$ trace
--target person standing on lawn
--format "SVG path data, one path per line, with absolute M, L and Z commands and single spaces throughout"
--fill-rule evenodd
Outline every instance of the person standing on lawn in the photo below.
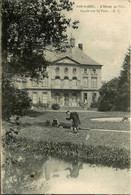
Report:
M 66 113 L 69 117 L 64 119 L 68 120 L 72 120 L 73 133 L 74 131 L 75 133 L 75 129 L 77 134 L 80 123 L 81 124 L 78 113 L 77 112 L 73 112 L 67 111 Z

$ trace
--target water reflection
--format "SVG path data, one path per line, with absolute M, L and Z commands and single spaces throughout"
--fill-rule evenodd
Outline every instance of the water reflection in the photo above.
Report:
M 79 175 L 80 170 L 83 169 L 83 163 L 80 163 L 76 161 L 72 162 L 72 168 L 68 167 L 64 170 L 69 170 L 70 174 L 66 176 L 67 178 L 72 177 L 73 178 L 77 178 Z
M 16 194 L 27 193 L 25 194 L 48 193 L 63 194 L 64 191 L 68 194 L 73 194 L 84 193 L 82 194 L 93 193 L 97 194 L 100 193 L 128 193 L 130 184 L 129 174 L 129 170 L 117 170 L 112 168 L 106 167 L 91 166 L 87 164 L 77 161 L 73 161 L 69 163 L 43 155 L 39 154 L 32 154 L 27 155 L 27 153 L 21 152 L 20 155 L 15 155 L 13 151 L 11 155 L 12 160 L 6 164 L 4 168 L 3 181 L 3 190 L 5 194 L 11 193 Z

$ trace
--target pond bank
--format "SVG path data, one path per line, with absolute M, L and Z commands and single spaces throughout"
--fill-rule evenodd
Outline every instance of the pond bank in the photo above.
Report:
M 15 152 L 25 151 L 26 152 L 40 152 L 40 154 L 49 155 L 62 159 L 68 162 L 76 160 L 78 160 L 86 163 L 111 167 L 118 168 L 122 169 L 131 167 L 130 166 L 130 151 L 127 150 L 123 148 L 107 147 L 89 145 L 79 144 L 75 144 L 68 142 L 62 143 L 64 142 L 60 142 L 54 143 L 56 142 L 41 141 L 37 141 L 31 140 L 24 138 L 17 138 L 15 142 L 15 144 L 10 144 L 10 149 L 14 151 Z
M 19 148 L 19 152 L 10 148 L 11 161 L 5 164 L 3 172 L 2 189 L 4 194 L 10 194 L 10 192 L 13 194 L 43 194 L 41 193 L 48 194 L 62 194 L 65 190 L 67 194 L 79 194 L 79 192 L 84 194 L 89 193 L 94 193 L 96 194 L 101 193 L 105 194 L 110 193 L 110 194 L 114 193 L 116 194 L 127 193 L 128 195 L 130 184 L 130 173 L 129 169 L 121 169 L 88 164 L 76 159 L 74 160 L 70 159 L 62 160 L 59 155 L 59 159 L 50 155 L 46 155 L 40 151 L 32 149 L 34 150 L 31 153 L 30 148 L 23 146 L 25 147 Z

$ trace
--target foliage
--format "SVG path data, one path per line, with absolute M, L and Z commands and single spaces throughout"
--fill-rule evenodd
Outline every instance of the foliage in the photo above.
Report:
M 26 149 L 26 153 L 28 150 L 33 153 L 39 151 L 40 153 L 62 159 L 68 162 L 74 161 L 75 160 L 79 160 L 79 161 L 97 165 L 102 165 L 110 167 L 121 168 L 121 169 L 130 167 L 130 151 L 127 151 L 127 150 L 114 147 L 102 146 L 97 146 L 89 145 L 87 146 L 83 144 L 75 144 L 68 142 L 63 143 L 59 142 L 55 143 L 56 142 L 52 142 L 38 141 L 40 142 L 34 141 L 36 142 L 29 140 L 31 141 L 24 139 L 16 139 L 16 141 L 21 143 L 21 147 Z M 12 144 L 12 148 L 17 149 Z
M 103 84 L 100 90 L 99 91 L 100 96 L 98 100 L 98 110 L 101 111 L 109 111 L 114 109 L 115 97 L 116 99 L 117 94 L 118 82 L 118 78 L 115 78 L 113 79 L 108 82 L 103 83 Z
M 8 72 L 13 76 L 15 76 L 17 73 L 17 76 L 24 76 L 24 78 L 28 77 L 29 78 L 43 79 L 44 77 L 48 77 L 48 76 L 46 69 L 47 65 L 48 67 L 48 62 L 45 60 L 43 56 L 38 54 L 39 53 L 35 53 L 27 55 L 18 58 L 14 56 L 15 57 L 12 57 L 10 61 L 5 64 L 7 65 L 6 70 L 7 71 L 7 66 L 8 68 Z
M 77 21 L 70 22 L 72 20 L 65 17 L 64 11 L 68 11 L 72 10 L 73 3 L 68 0 L 64 1 L 60 0 L 34 0 L 30 1 L 24 0 L 2 0 L 2 48 L 3 52 L 2 53 L 2 57 L 3 61 L 8 59 L 13 60 L 14 68 L 13 70 L 16 74 L 17 72 L 22 74 L 32 72 L 36 68 L 36 64 L 40 58 L 44 57 L 43 56 L 43 51 L 47 46 L 51 44 L 51 45 L 60 49 L 62 48 L 62 43 L 67 41 L 67 36 L 66 31 L 68 27 L 77 28 Z M 37 50 L 38 56 L 34 56 L 34 59 L 31 59 L 33 55 Z M 42 64 L 45 68 L 45 60 L 41 59 L 43 63 Z
M 60 108 L 60 105 L 56 103 L 52 104 L 52 109 L 57 110 L 61 109 Z
M 129 111 L 130 105 L 130 49 L 128 49 L 128 51 L 125 57 L 120 75 L 118 78 L 115 78 L 110 81 L 103 84 L 99 92 L 100 94 L 99 100 L 98 103 L 98 110 L 101 111 L 119 110 L 120 111 Z
M 122 68 L 119 78 L 117 93 L 117 96 L 115 104 L 116 110 L 128 111 L 130 107 L 130 49 L 128 49 L 128 51 L 124 59 L 123 66 L 122 65 L 123 70 Z
M 27 77 L 36 78 L 41 77 L 43 78 L 48 75 L 45 71 L 48 64 L 44 57 L 44 51 L 47 46 L 51 45 L 61 51 L 63 47 L 62 43 L 67 41 L 68 35 L 67 37 L 66 31 L 68 27 L 77 28 L 77 21 L 71 21 L 71 19 L 66 18 L 64 12 L 72 10 L 73 3 L 68 0 L 64 1 L 60 0 L 21 0 L 2 0 L 2 64 L 2 78 L 3 86 L 2 84 L 3 96 L 2 106 L 3 110 L 3 117 L 9 117 L 14 114 L 23 115 L 26 109 L 30 107 L 30 101 L 27 96 L 26 92 L 21 91 L 14 88 L 11 83 L 14 76 L 22 76 L 23 78 Z M 9 84 L 7 86 L 5 82 Z M 39 70 L 40 66 L 42 68 Z
M 97 100 L 96 102 L 95 100 L 94 102 L 92 102 L 90 107 L 93 108 L 97 108 L 98 104 Z
M 40 100 L 37 104 L 33 104 L 33 107 L 38 108 L 43 108 L 47 109 L 49 107 L 49 103 L 41 103 Z
M 13 132 L 9 130 L 6 133 L 3 137 L 2 142 L 4 157 L 2 160 L 2 170 L 4 170 L 5 174 L 4 174 L 2 182 L 3 186 L 3 193 L 8 194 L 12 193 L 13 194 L 21 194 L 27 192 L 25 193 L 32 191 L 32 189 L 36 191 L 38 188 L 39 190 L 38 185 L 34 184 L 34 182 L 32 182 L 39 178 L 37 177 L 40 175 L 43 164 L 47 159 L 47 156 L 43 155 L 41 157 L 38 151 L 36 153 L 32 153 L 32 155 L 30 155 L 30 150 L 26 151 L 25 145 L 24 147 L 23 144 L 21 148 L 21 144 L 16 137 L 18 137 L 13 133 L 18 134 L 18 131 Z M 34 164 L 36 169 L 37 167 L 37 171 L 34 171 Z M 44 189 L 46 190 L 46 183 Z M 41 184 L 44 184 L 43 180 Z
M 14 87 L 15 86 L 11 83 L 9 78 L 3 80 L 2 85 L 2 117 L 9 120 L 9 118 L 13 115 L 23 116 L 31 106 L 31 101 L 26 91 L 20 90 Z
M 83 108 L 84 110 L 84 105 L 85 105 L 83 101 L 79 101 L 79 106 Z

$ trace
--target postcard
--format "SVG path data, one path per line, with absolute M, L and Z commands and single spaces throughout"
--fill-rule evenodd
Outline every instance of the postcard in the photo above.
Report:
M 73 2 L 70 0 L 2 0 L 1 5 L 1 65 L 2 70 L 1 79 L 2 99 L 1 103 L 2 117 L 1 140 L 2 138 L 1 171 L 1 194 L 131 194 L 130 167 L 130 65 L 131 0 L 76 0 Z

